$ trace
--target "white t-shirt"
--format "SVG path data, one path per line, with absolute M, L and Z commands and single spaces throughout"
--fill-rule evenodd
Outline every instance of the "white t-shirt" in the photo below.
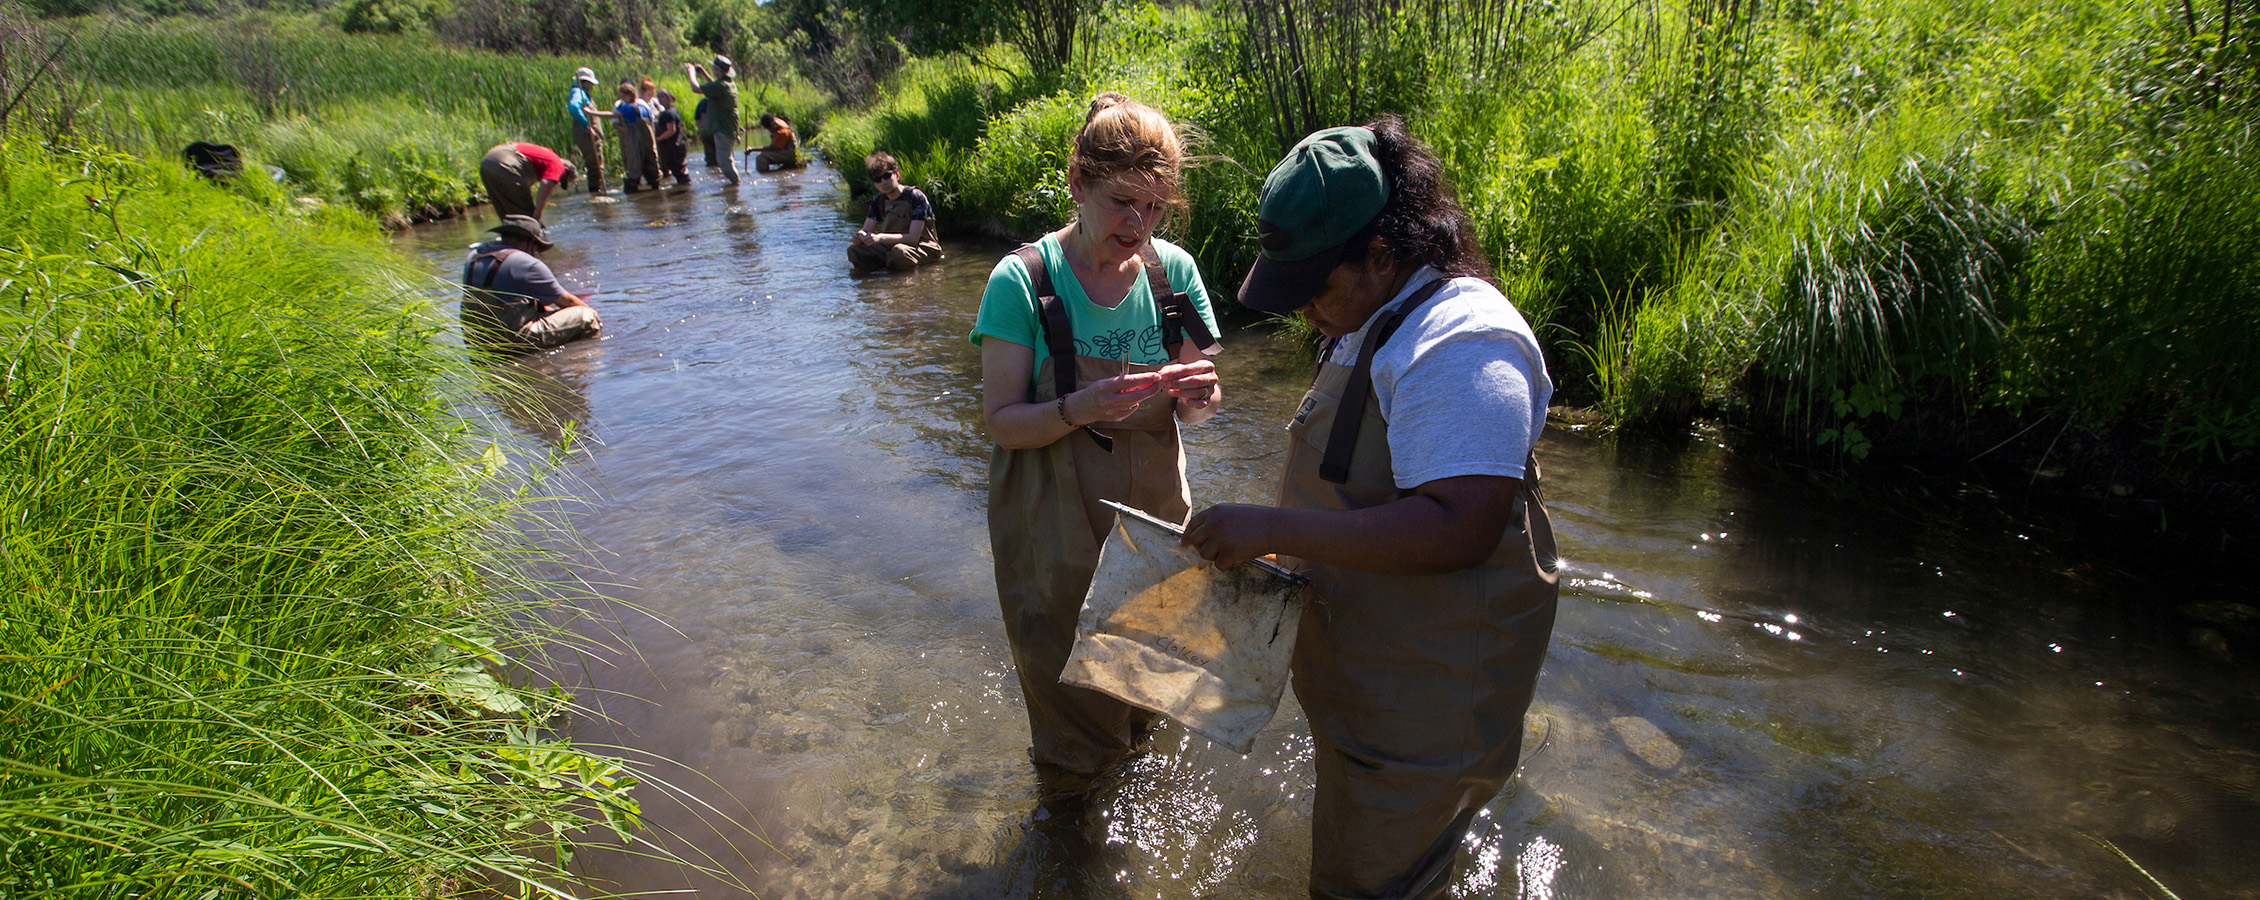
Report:
M 1408 318 L 1378 351 L 1370 372 L 1381 416 L 1388 424 L 1395 486 L 1408 490 L 1435 479 L 1468 475 L 1524 476 L 1526 459 L 1543 426 L 1552 388 L 1533 330 L 1503 294 L 1480 278 L 1453 278 Z M 1424 267 L 1357 332 L 1337 342 L 1329 361 L 1354 366 L 1367 333 L 1419 288 L 1442 275 L 1432 267 Z

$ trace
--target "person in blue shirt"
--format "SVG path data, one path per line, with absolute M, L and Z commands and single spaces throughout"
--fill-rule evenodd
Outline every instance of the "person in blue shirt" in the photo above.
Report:
M 618 131 L 623 159 L 623 187 L 625 192 L 634 194 L 642 183 L 654 189 L 658 188 L 659 182 L 653 115 L 640 101 L 637 88 L 629 81 L 623 80 L 616 89 L 617 100 L 612 113 Z
M 609 118 L 613 113 L 600 110 L 593 104 L 590 92 L 596 85 L 596 76 L 590 68 L 582 67 L 576 71 L 567 102 L 568 111 L 573 120 L 575 144 L 583 159 L 583 170 L 587 177 L 591 195 L 601 195 L 604 190 L 603 149 L 602 134 L 594 118 Z

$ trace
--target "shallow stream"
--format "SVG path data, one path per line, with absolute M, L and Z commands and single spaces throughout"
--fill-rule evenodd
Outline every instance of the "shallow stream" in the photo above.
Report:
M 1679 447 L 1620 446 L 1550 426 L 1538 451 L 1566 568 L 1560 614 L 1518 777 L 1467 839 L 1455 896 L 1554 898 L 1839 897 L 2260 898 L 2260 594 L 2250 573 L 2132 554 L 2096 554 L 1977 499 L 1926 488 L 1878 489 L 1731 452 L 1698 435 Z M 701 895 L 769 898 L 988 898 L 1052 893 L 1029 822 L 1035 788 L 1023 716 L 993 592 L 982 510 L 989 446 L 978 423 L 978 350 L 965 340 L 990 266 L 1009 248 L 950 242 L 947 262 L 909 275 L 851 276 L 836 176 L 817 168 L 595 204 L 577 192 L 551 211 L 552 265 L 573 291 L 598 286 L 605 336 L 496 367 L 518 389 L 496 408 L 531 445 L 575 438 L 566 475 L 591 498 L 571 518 L 603 569 L 603 602 L 636 651 L 586 656 L 570 673 L 595 714 L 574 724 L 577 737 L 681 762 L 648 768 L 696 801 L 644 791 L 648 838 L 726 874 L 720 879 L 637 853 L 595 847 L 577 861 L 600 885 L 642 897 L 697 887 Z M 1303 895 L 1310 741 L 1292 698 L 1246 757 L 1169 726 L 1106 793 L 1103 878 L 1117 897 L 1279 898 Z M 1186 435 L 1194 503 L 1267 501 L 1308 364 L 1266 329 L 1227 333 L 1225 411 Z M 418 227 L 400 242 L 448 280 L 491 215 Z

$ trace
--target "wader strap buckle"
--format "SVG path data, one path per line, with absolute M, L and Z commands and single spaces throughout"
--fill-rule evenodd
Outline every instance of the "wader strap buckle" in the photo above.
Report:
M 1367 339 L 1359 349 L 1359 357 L 1339 400 L 1329 437 L 1320 466 L 1320 475 L 1323 480 L 1336 484 L 1347 484 L 1351 461 L 1359 438 L 1365 406 L 1371 393 L 1370 367 L 1377 350 L 1392 336 L 1409 314 L 1433 297 L 1451 277 L 1439 276 L 1417 291 L 1367 334 Z

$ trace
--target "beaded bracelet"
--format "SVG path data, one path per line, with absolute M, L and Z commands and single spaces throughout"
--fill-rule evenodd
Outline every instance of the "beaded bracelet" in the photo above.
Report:
M 1076 427 L 1072 421 L 1068 416 L 1066 409 L 1067 398 L 1064 396 L 1060 396 L 1057 401 L 1056 407 L 1058 411 L 1060 418 L 1072 429 Z

